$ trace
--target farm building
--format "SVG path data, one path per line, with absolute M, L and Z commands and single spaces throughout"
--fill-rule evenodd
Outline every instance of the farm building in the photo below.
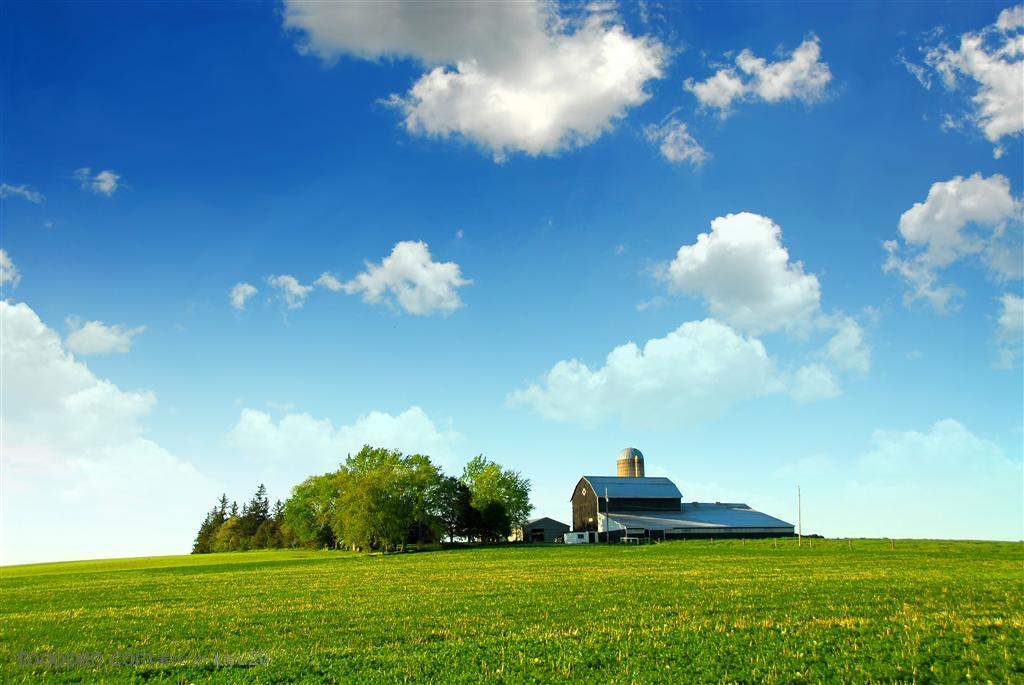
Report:
M 793 535 L 795 526 L 739 503 L 684 503 L 682 493 L 670 479 L 663 477 L 646 477 L 642 452 L 634 448 L 625 448 L 617 460 L 617 476 L 583 476 L 576 485 L 571 499 L 573 512 L 573 531 L 597 531 L 605 539 L 637 538 L 658 539 L 694 537 L 776 537 Z
M 547 517 L 542 517 L 528 521 L 522 525 L 513 529 L 511 540 L 529 542 L 553 542 L 561 539 L 564 534 L 570 531 L 570 526 L 566 524 Z

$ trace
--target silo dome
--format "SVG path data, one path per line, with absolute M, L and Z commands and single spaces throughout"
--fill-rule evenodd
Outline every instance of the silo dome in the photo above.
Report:
M 640 450 L 632 447 L 627 447 L 620 451 L 617 460 L 617 475 L 620 477 L 644 477 L 644 458 Z

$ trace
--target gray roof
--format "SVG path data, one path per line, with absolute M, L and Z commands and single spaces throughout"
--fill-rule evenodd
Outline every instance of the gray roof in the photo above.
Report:
M 792 529 L 794 525 L 752 509 L 747 504 L 731 503 L 685 503 L 680 512 L 644 512 L 623 514 L 611 513 L 610 519 L 627 528 L 645 528 L 651 530 L 682 528 L 709 530 L 737 528 L 746 529 Z
M 643 477 L 639 478 L 627 477 L 597 476 L 583 476 L 591 485 L 598 497 L 604 498 L 606 489 L 609 498 L 673 498 L 679 500 L 682 496 L 679 490 L 670 479 L 663 477 Z
M 553 524 L 559 527 L 564 527 L 567 531 L 570 527 L 569 525 L 548 517 L 539 517 L 526 521 L 522 526 L 524 529 L 539 524 L 547 523 L 549 525 Z

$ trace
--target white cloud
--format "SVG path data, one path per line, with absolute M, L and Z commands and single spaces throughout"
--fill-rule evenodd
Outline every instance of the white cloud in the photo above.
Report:
M 919 83 L 923 87 L 927 90 L 930 90 L 932 85 L 932 76 L 930 71 L 924 66 L 908 60 L 902 50 L 897 59 Z M 943 130 L 947 130 L 944 123 Z M 951 118 L 946 120 L 951 121 Z M 947 114 L 946 117 L 951 116 Z
M 791 262 L 788 251 L 782 246 L 782 229 L 767 217 L 744 212 L 713 219 L 711 232 L 699 234 L 694 244 L 681 246 L 673 260 L 660 275 L 671 289 L 703 297 L 707 302 L 710 313 L 736 327 L 754 333 L 806 326 L 819 310 L 820 288 L 816 275 L 805 273 L 801 261 Z
M 1008 292 L 999 298 L 1000 309 L 997 321 L 997 338 L 999 345 L 997 366 L 1001 368 L 1013 368 L 1021 358 L 1024 345 L 1024 298 Z
M 11 288 L 17 287 L 21 279 L 21 275 L 18 267 L 14 264 L 6 250 L 0 248 L 0 286 L 9 284 Z
M 1023 536 L 1024 470 L 1019 459 L 1008 456 L 998 444 L 975 434 L 957 420 L 946 418 L 923 430 L 875 430 L 868 450 L 846 459 L 820 457 L 801 460 L 779 469 L 775 477 L 802 484 L 804 530 L 834 536 L 987 539 L 1020 540 Z
M 979 172 L 967 178 L 959 176 L 932 185 L 924 202 L 919 202 L 900 216 L 899 231 L 905 243 L 903 247 L 896 241 L 886 241 L 888 256 L 883 270 L 899 273 L 913 289 L 905 294 L 905 303 L 920 299 L 928 300 L 937 311 L 946 312 L 960 291 L 955 285 L 939 285 L 937 271 L 961 259 L 978 255 L 999 280 L 1021 278 L 1020 250 L 1021 220 L 1021 201 L 1012 196 L 1009 179 L 998 174 L 985 178 Z
M 1007 8 L 1001 11 L 997 19 L 996 27 L 1003 31 L 1010 31 L 1024 27 L 1024 5 L 1018 5 L 1013 7 Z
M 472 141 L 501 161 L 511 153 L 550 154 L 588 144 L 607 131 L 632 108 L 648 100 L 645 83 L 661 77 L 669 53 L 655 38 L 630 36 L 607 6 L 589 6 L 578 19 L 561 17 L 555 4 L 538 1 L 511 3 L 322 3 L 286 0 L 284 26 L 303 32 L 299 49 L 331 63 L 343 54 L 373 60 L 383 57 L 413 59 L 428 68 L 405 94 L 393 94 L 388 100 L 404 114 L 404 125 L 410 133 L 444 138 L 455 135 Z
M 1021 19 L 1024 14 L 1024 5 L 1002 10 L 995 24 L 987 26 L 977 32 L 967 32 L 961 36 L 959 45 L 954 48 L 944 43 L 925 49 L 925 64 L 940 76 L 947 89 L 958 90 L 962 78 L 972 83 L 975 89 L 970 99 L 970 118 L 990 142 L 996 143 L 1004 137 L 1018 135 L 1024 128 L 1024 52 L 1024 36 Z M 919 75 L 917 80 L 926 83 Z
M 66 348 L 76 354 L 83 355 L 100 355 L 118 353 L 126 353 L 130 351 L 134 337 L 146 331 L 146 326 L 128 328 L 120 324 L 108 325 L 98 321 L 88 321 L 82 324 L 76 317 L 70 317 L 67 321 L 70 331 L 64 342 Z
M 875 508 L 879 522 L 885 521 L 890 535 L 899 535 L 902 528 L 912 526 L 927 526 L 935 536 L 976 538 L 980 533 L 973 517 L 984 516 L 987 528 L 997 531 L 996 536 L 1021 539 L 1024 472 L 1019 461 L 1010 460 L 998 445 L 974 434 L 956 420 L 944 419 L 935 423 L 927 432 L 890 430 L 876 430 L 872 436 L 873 449 L 859 458 L 857 475 L 863 479 L 862 488 L 875 495 L 865 504 Z M 901 497 L 891 496 L 894 491 L 904 493 Z
M 853 317 L 840 315 L 833 318 L 831 324 L 835 332 L 825 346 L 825 356 L 836 368 L 861 374 L 865 374 L 870 370 L 871 362 L 871 353 L 862 327 Z
M 709 159 L 709 155 L 687 129 L 687 125 L 683 122 L 674 119 L 660 125 L 648 125 L 644 130 L 646 138 L 653 143 L 658 144 L 660 152 L 664 159 L 673 163 L 688 162 L 695 166 L 699 166 Z
M 749 49 L 744 49 L 735 59 L 736 67 L 725 67 L 704 81 L 698 82 L 691 78 L 684 83 L 685 89 L 693 92 L 703 106 L 717 108 L 723 117 L 728 115 L 734 102 L 759 99 L 771 103 L 794 99 L 809 103 L 821 100 L 832 77 L 828 64 L 820 60 L 820 43 L 817 37 L 813 36 L 804 40 L 787 58 L 772 62 L 756 56 Z
M 187 552 L 194 534 L 195 526 L 217 491 L 194 467 L 147 438 L 142 423 L 157 401 L 151 392 L 128 392 L 97 376 L 66 352 L 57 333 L 45 325 L 27 304 L 0 301 L 0 320 L 3 326 L 0 345 L 6 371 L 2 388 L 4 403 L 3 458 L 3 563 L 64 559 Z
M 93 175 L 90 167 L 84 167 L 74 171 L 74 178 L 80 182 L 82 188 L 98 194 L 104 195 L 108 197 L 113 195 L 117 191 L 120 186 L 121 175 L 111 170 L 103 170 Z
M 14 185 L 6 183 L 0 183 L 0 198 L 6 198 L 10 196 L 19 196 L 31 203 L 35 204 L 39 204 L 45 201 L 45 196 L 37 190 L 25 184 Z
M 252 297 L 256 295 L 258 291 L 256 287 L 246 282 L 239 282 L 232 287 L 229 293 L 230 302 L 232 307 L 240 311 L 245 309 L 247 301 Z
M 455 457 L 454 448 L 462 437 L 452 429 L 439 428 L 419 406 L 413 406 L 397 415 L 376 411 L 360 416 L 352 424 L 335 427 L 331 420 L 315 418 L 307 413 L 289 412 L 276 421 L 269 413 L 251 408 L 243 408 L 238 420 L 228 434 L 228 443 L 247 457 L 294 475 L 290 486 L 314 472 L 334 468 L 349 454 L 355 454 L 365 444 L 413 453 L 427 454 L 442 465 L 451 465 Z
M 396 304 L 408 313 L 416 315 L 427 315 L 435 313 L 449 314 L 463 305 L 456 289 L 472 282 L 462 278 L 459 265 L 453 262 L 434 262 L 426 244 L 419 241 L 403 241 L 396 244 L 391 253 L 378 264 L 367 262 L 365 270 L 343 285 L 347 294 L 361 293 L 364 301 L 374 303 L 384 302 L 390 305 Z
M 763 345 L 759 340 L 744 336 L 718 321 L 708 320 L 688 322 L 666 336 L 649 340 L 641 347 L 632 342 L 614 348 L 608 355 L 603 366 L 595 369 L 576 359 L 558 362 L 537 383 L 509 394 L 510 404 L 528 406 L 545 418 L 593 426 L 610 419 L 617 419 L 624 425 L 685 425 L 716 417 L 733 405 L 765 394 L 783 391 L 783 386 Z
M 836 397 L 841 394 L 841 390 L 833 372 L 826 365 L 819 363 L 811 363 L 800 368 L 794 373 L 789 389 L 790 395 L 799 402 L 809 402 Z
M 344 284 L 339 279 L 329 272 L 324 272 L 314 283 L 314 285 L 324 288 L 332 292 L 338 292 L 344 289 Z
M 308 294 L 313 290 L 313 286 L 302 285 L 296 278 L 290 275 L 273 275 L 266 278 L 268 284 L 279 291 L 279 296 L 282 300 L 288 309 L 297 309 L 303 307 Z
M 788 377 L 780 375 L 775 380 L 788 386 L 788 393 L 800 402 L 824 399 L 841 394 L 837 374 L 845 371 L 863 375 L 870 369 L 871 351 L 864 332 L 857 320 L 840 312 L 826 314 L 821 309 L 820 285 L 816 275 L 806 273 L 801 262 L 792 260 L 782 241 L 782 229 L 769 218 L 746 212 L 714 218 L 709 233 L 700 233 L 694 243 L 681 246 L 671 262 L 655 269 L 656 276 L 667 284 L 670 290 L 701 297 L 705 301 L 710 315 L 743 332 L 754 335 L 784 330 L 803 341 L 826 332 L 831 336 L 820 349 L 810 355 L 813 359 Z M 656 298 L 636 306 L 641 311 L 660 302 Z

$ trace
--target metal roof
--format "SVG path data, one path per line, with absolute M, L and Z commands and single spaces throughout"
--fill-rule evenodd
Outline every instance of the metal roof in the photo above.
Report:
M 598 497 L 604 497 L 606 488 L 608 498 L 671 498 L 679 500 L 682 496 L 679 490 L 670 479 L 663 477 L 641 477 L 583 476 L 591 485 Z
M 644 458 L 642 453 L 636 448 L 632 447 L 628 447 L 621 450 L 618 456 L 618 459 L 631 459 L 635 457 Z
M 651 530 L 665 530 L 674 528 L 705 529 L 723 529 L 732 528 L 755 529 L 792 529 L 794 525 L 752 509 L 747 504 L 731 503 L 685 503 L 680 512 L 644 512 L 624 514 L 610 513 L 609 518 L 623 527 L 634 528 L 645 528 Z
M 522 527 L 528 527 L 545 521 L 567 529 L 571 528 L 569 525 L 556 520 L 549 517 L 538 517 L 525 522 Z

